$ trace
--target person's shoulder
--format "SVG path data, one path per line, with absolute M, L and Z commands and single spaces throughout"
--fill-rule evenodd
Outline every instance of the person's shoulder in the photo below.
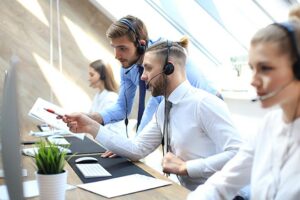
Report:
M 108 94 L 113 97 L 118 97 L 118 93 L 117 93 L 113 91 L 108 91 Z
M 199 98 L 200 96 L 202 100 L 203 98 L 204 100 L 204 98 L 209 100 L 210 99 L 217 99 L 219 98 L 214 95 L 200 88 L 197 88 L 193 86 L 189 87 L 191 88 L 190 91 L 191 94 L 194 94 L 194 96 Z
M 104 97 L 105 96 L 107 98 L 117 98 L 118 96 L 118 94 L 116 92 L 112 91 L 111 91 L 104 89 L 102 92 Z

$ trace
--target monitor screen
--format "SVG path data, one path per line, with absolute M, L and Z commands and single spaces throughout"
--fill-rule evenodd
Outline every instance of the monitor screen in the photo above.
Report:
M 6 184 L 10 199 L 16 200 L 23 199 L 23 191 L 21 171 L 21 162 L 20 139 L 19 121 L 18 110 L 18 104 L 16 78 L 16 69 L 18 61 L 17 57 L 13 56 L 11 59 L 9 67 L 5 74 L 3 89 L 2 103 L 0 113 L 0 136 L 1 146 L 2 166 L 4 173 L 4 179 Z

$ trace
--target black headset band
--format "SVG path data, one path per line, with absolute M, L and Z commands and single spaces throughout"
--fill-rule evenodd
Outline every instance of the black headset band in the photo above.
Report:
M 131 31 L 135 34 L 136 38 L 138 36 L 134 26 L 133 27 L 132 21 L 131 23 L 128 19 L 122 18 L 119 22 L 127 26 L 130 32 Z
M 296 55 L 298 61 L 299 60 L 300 60 L 299 52 L 298 48 L 297 43 L 296 33 L 294 28 L 292 24 L 288 22 L 284 22 L 280 23 L 275 23 L 273 24 L 281 28 L 287 33 L 291 43 L 293 49 Z
M 297 40 L 296 33 L 295 29 L 292 23 L 288 22 L 284 22 L 280 23 L 276 23 L 272 24 L 284 30 L 287 34 L 296 57 L 296 60 L 294 64 L 293 65 L 293 69 L 294 75 L 298 81 L 299 79 L 300 81 L 300 57 L 299 53 Z
M 166 59 L 164 64 L 163 71 L 165 75 L 169 75 L 173 73 L 174 71 L 174 65 L 170 62 L 169 61 L 170 51 L 172 46 L 172 42 L 168 40 L 167 41 L 167 52 Z
M 137 51 L 139 55 L 143 55 L 145 53 L 147 46 L 147 41 L 145 41 L 145 44 L 141 44 L 140 39 L 140 33 L 139 35 L 137 29 L 136 25 L 134 26 L 133 22 L 132 22 L 129 20 L 125 18 L 123 18 L 119 20 L 119 22 L 127 26 L 125 27 L 128 27 L 128 31 L 132 31 L 134 33 L 136 46 L 137 46 Z

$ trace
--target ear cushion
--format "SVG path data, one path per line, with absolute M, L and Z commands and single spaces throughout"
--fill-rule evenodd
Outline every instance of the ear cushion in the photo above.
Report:
M 146 44 L 145 40 L 139 40 L 141 41 L 137 41 L 137 51 L 139 55 L 143 55 L 145 53 L 146 49 Z
M 100 78 L 101 80 L 105 80 L 105 78 L 106 78 L 104 73 L 101 73 Z
M 173 73 L 174 71 L 174 65 L 170 62 L 169 62 L 164 66 L 163 71 L 165 75 L 169 75 Z
M 297 80 L 300 80 L 300 61 L 299 58 L 293 66 L 293 69 L 294 75 Z
M 102 66 L 99 71 L 100 76 L 100 80 L 105 80 L 106 76 L 106 71 L 105 66 Z

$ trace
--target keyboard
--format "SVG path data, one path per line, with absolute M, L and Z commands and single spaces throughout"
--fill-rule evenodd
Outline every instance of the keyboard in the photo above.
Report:
M 91 178 L 102 177 L 113 176 L 99 164 L 97 163 L 93 163 L 91 164 L 76 164 L 77 169 L 78 168 L 85 178 Z

